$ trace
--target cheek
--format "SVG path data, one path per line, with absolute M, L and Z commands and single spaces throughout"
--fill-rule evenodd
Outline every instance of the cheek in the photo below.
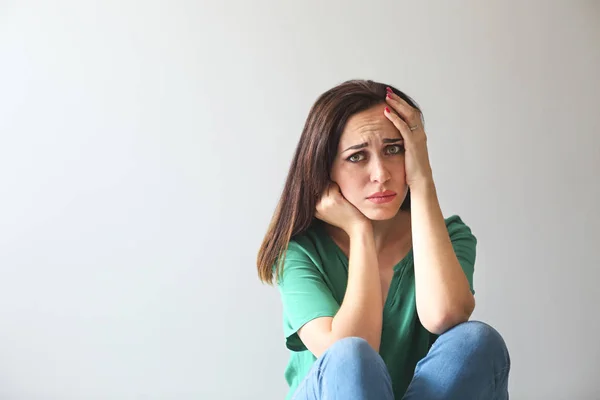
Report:
M 404 157 L 398 157 L 394 162 L 392 166 L 393 170 L 394 171 L 398 174 L 402 175 L 403 176 L 405 172 L 405 161 Z
M 362 193 L 366 183 L 368 183 L 368 176 L 362 171 L 356 168 L 349 168 L 338 171 L 337 178 L 337 182 L 342 192 L 346 198 L 350 200 L 358 197 L 362 197 L 363 193 Z

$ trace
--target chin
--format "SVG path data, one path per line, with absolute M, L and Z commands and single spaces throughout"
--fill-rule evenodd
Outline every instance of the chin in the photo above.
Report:
M 373 221 L 382 221 L 392 219 L 397 215 L 400 209 L 400 206 L 392 208 L 384 209 L 385 208 L 375 210 L 371 209 L 367 210 L 361 210 L 362 213 L 369 219 Z

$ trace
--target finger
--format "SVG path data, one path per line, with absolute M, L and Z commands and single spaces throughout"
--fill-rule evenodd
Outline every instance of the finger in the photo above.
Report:
M 420 121 L 420 112 L 416 109 L 407 103 L 406 101 L 389 89 L 388 89 L 386 97 L 387 102 L 401 117 L 405 121 L 411 126 L 417 125 Z
M 389 119 L 400 132 L 403 139 L 406 143 L 411 141 L 412 139 L 411 135 L 411 131 L 406 122 L 396 113 L 390 110 L 389 107 L 385 107 L 384 111 L 384 115 Z

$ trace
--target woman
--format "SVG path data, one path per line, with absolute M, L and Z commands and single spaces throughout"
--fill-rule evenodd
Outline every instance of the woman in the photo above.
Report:
M 407 399 L 508 399 L 507 385 L 510 362 L 508 351 L 500 334 L 486 323 L 468 321 L 475 305 L 472 281 L 474 268 L 476 239 L 467 225 L 457 215 L 444 219 L 438 201 L 429 160 L 421 111 L 412 99 L 397 89 L 372 81 L 353 80 L 342 83 L 321 95 L 310 111 L 291 166 L 282 195 L 257 258 L 260 280 L 272 284 L 276 279 L 283 303 L 284 332 L 291 357 L 284 375 L 290 387 L 287 399 L 303 400 L 308 399 Z

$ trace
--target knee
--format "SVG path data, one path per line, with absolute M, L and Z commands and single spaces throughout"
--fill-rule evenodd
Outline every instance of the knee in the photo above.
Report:
M 504 350 L 506 347 L 504 340 L 499 332 L 491 326 L 481 321 L 468 321 L 457 325 L 450 330 L 455 334 L 459 336 L 469 343 L 479 346 Z
M 493 360 L 499 365 L 505 368 L 510 368 L 510 358 L 507 346 L 501 334 L 493 327 L 483 322 L 477 321 L 468 321 L 457 325 L 446 332 L 456 339 L 464 346 L 468 348 L 473 356 L 478 356 L 483 357 L 489 360 Z
M 330 359 L 334 359 L 338 362 L 344 364 L 363 365 L 370 365 L 379 361 L 383 362 L 378 354 L 365 339 L 358 337 L 346 337 L 335 342 L 327 349 L 326 353 Z
M 375 351 L 369 344 L 365 339 L 358 337 L 346 337 L 336 341 L 329 347 L 328 352 L 332 352 L 338 354 L 343 354 L 349 356 L 357 356 L 357 357 L 370 355 L 370 353 Z
M 336 341 L 326 350 L 319 361 L 317 372 L 320 382 L 328 382 L 328 388 L 336 388 L 335 398 L 341 398 L 348 399 L 361 394 L 368 390 L 368 398 L 389 399 L 393 398 L 393 393 L 390 375 L 382 358 L 371 346 L 366 340 L 358 337 L 348 337 Z M 323 395 L 318 398 L 324 398 L 327 396 Z

